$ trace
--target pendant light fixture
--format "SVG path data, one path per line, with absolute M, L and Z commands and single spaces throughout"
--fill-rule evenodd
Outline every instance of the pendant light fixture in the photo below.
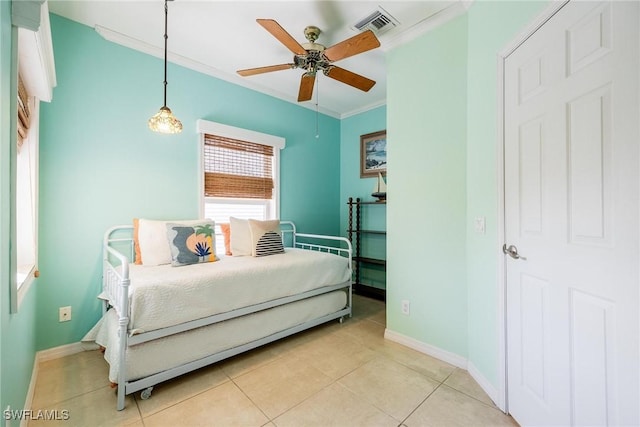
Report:
M 168 10 L 168 0 L 165 0 L 165 21 L 164 44 L 164 104 L 156 114 L 148 120 L 148 125 L 151 130 L 155 132 L 173 134 L 182 132 L 182 123 L 173 114 L 167 106 L 166 97 L 167 99 L 167 41 L 168 37 L 167 32 Z

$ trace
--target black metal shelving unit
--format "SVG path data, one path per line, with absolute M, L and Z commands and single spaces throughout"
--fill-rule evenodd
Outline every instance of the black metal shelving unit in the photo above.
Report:
M 354 253 L 353 257 L 354 265 L 354 277 L 353 288 L 355 293 L 366 296 L 382 300 L 386 300 L 386 293 L 385 289 L 381 289 L 361 282 L 361 264 L 368 264 L 382 266 L 386 271 L 386 260 L 362 256 L 362 237 L 365 235 L 386 235 L 386 231 L 382 230 L 361 229 L 362 222 L 361 217 L 363 206 L 373 205 L 386 206 L 386 201 L 372 202 L 363 201 L 359 198 L 354 199 L 350 196 L 348 200 L 349 211 L 348 238 L 352 242 Z

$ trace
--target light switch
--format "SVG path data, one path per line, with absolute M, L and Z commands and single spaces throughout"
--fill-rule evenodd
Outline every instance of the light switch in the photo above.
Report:
M 475 232 L 479 234 L 484 234 L 486 229 L 485 224 L 485 217 L 476 217 L 475 220 Z

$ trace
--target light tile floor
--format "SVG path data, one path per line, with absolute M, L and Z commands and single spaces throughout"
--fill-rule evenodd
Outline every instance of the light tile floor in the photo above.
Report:
M 31 421 L 28 426 L 51 425 L 76 426 L 264 426 L 272 427 L 301 426 L 388 426 L 392 427 L 437 426 L 518 426 L 512 418 L 503 414 L 465 371 L 421 353 L 384 339 L 385 319 L 385 303 L 354 295 L 354 316 L 341 324 L 335 321 L 156 386 L 149 400 L 141 400 L 138 394 L 127 396 L 125 411 L 115 411 L 116 396 L 107 379 L 108 367 L 99 351 L 84 352 L 42 363 L 39 367 L 32 410 L 68 410 L 69 419 L 58 421 Z

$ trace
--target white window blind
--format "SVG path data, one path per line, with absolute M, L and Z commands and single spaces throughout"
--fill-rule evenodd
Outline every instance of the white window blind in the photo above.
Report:
M 270 215 L 272 200 L 244 199 L 227 199 L 205 198 L 204 207 L 204 217 L 213 220 L 216 224 L 215 228 L 216 240 L 216 254 L 225 254 L 224 241 L 219 224 L 230 222 L 230 217 L 245 219 L 251 219 L 264 220 L 269 219 Z
M 245 219 L 254 219 L 263 220 L 268 218 L 268 201 L 263 201 L 251 200 L 244 203 L 240 200 L 234 199 L 229 200 L 215 199 L 207 199 L 205 202 L 205 217 L 214 220 L 216 224 L 230 222 L 230 217 Z
M 213 220 L 216 225 L 216 234 L 220 234 L 219 224 L 230 223 L 230 217 L 245 219 L 250 219 L 265 220 L 270 218 L 270 210 L 271 200 L 261 200 L 249 199 L 245 200 L 239 199 L 222 199 L 206 198 L 204 206 L 204 217 Z

